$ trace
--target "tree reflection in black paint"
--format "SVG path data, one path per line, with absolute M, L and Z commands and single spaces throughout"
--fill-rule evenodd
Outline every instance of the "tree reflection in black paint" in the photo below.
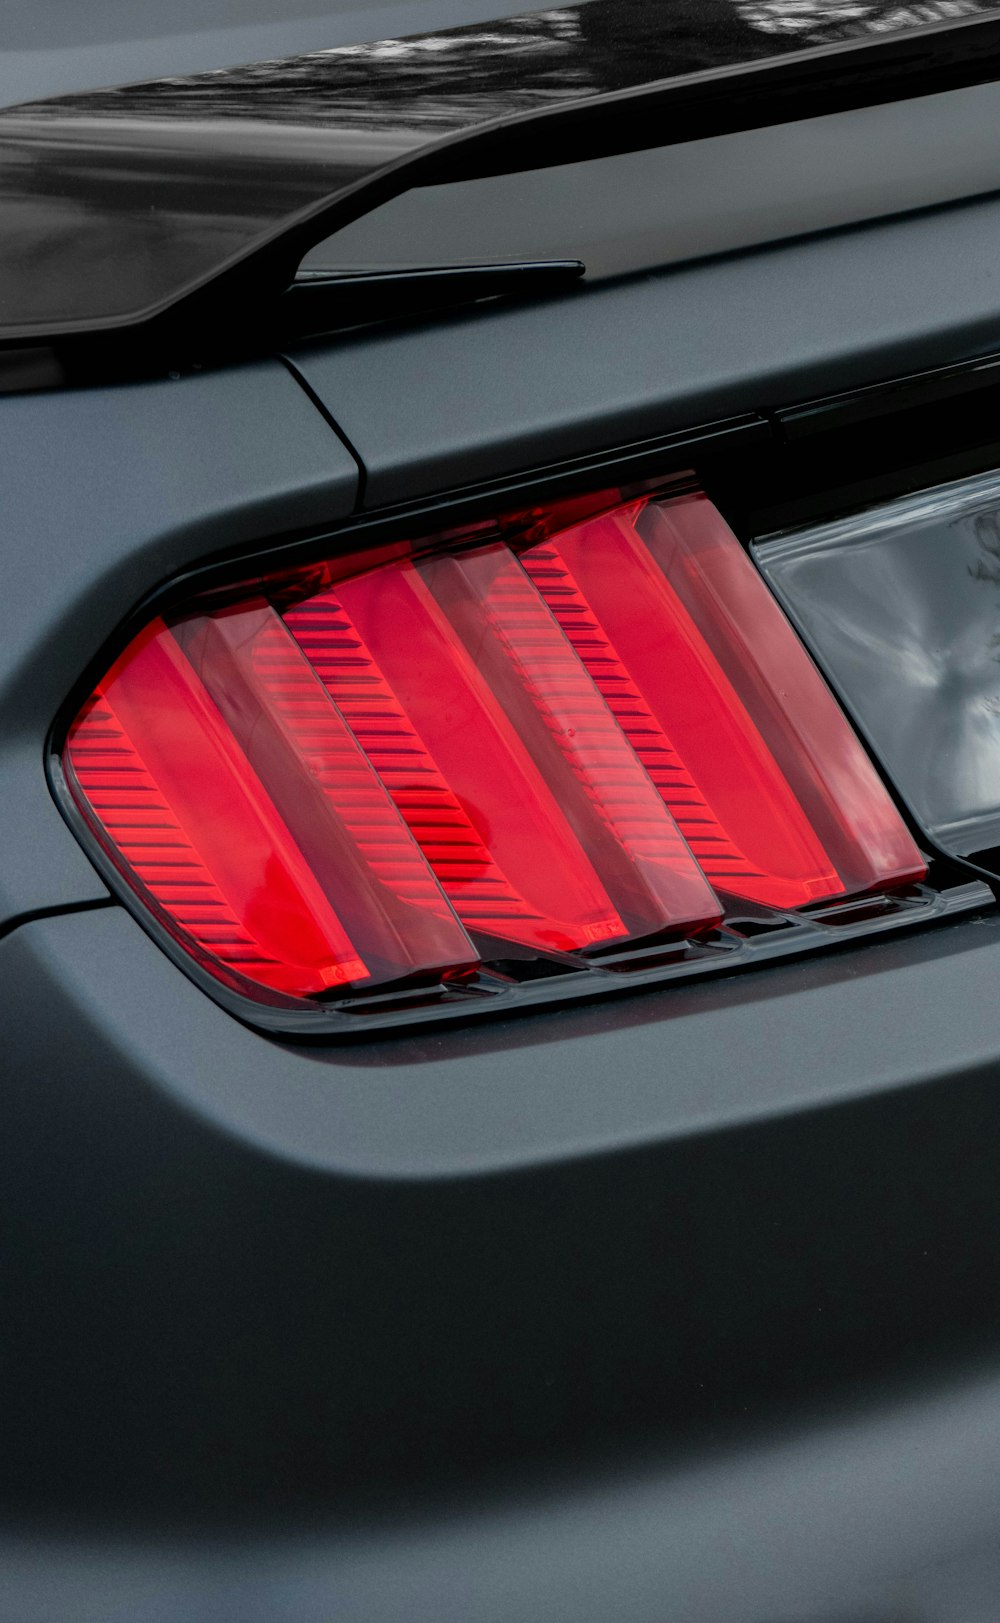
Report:
M 761 60 L 803 48 L 889 34 L 997 10 L 1000 0 L 930 0 L 904 6 L 881 0 L 586 0 L 579 4 L 510 17 L 438 33 L 337 48 L 279 60 L 56 99 L 11 110 L 15 116 L 225 119 L 438 133 L 558 101 L 711 68 Z

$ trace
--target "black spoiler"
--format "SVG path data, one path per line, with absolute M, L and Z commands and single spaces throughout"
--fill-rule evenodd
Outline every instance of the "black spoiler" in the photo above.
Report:
M 628 0 L 592 0 L 586 4 L 475 27 L 24 105 L 0 113 L 0 346 L 109 341 L 116 332 L 129 347 L 222 340 L 248 324 L 273 323 L 304 255 L 322 239 L 408 189 L 625 153 L 993 80 L 1000 51 L 1000 16 L 979 16 L 785 55 L 663 76 L 676 61 L 675 36 L 663 23 L 669 8 L 650 3 L 628 9 L 628 50 L 617 50 L 587 23 Z M 335 309 L 338 279 L 326 277 L 322 297 Z

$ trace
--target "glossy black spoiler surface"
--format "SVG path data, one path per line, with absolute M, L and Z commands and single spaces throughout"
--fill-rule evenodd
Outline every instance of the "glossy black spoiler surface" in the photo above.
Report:
M 593 1 L 466 28 L 22 105 L 0 115 L 0 345 L 34 343 L 116 331 L 153 337 L 230 330 L 267 314 L 311 246 L 409 188 L 632 151 L 991 80 L 1000 59 L 1000 15 L 984 15 L 800 51 L 766 34 L 758 62 L 704 31 L 694 56 L 678 47 L 677 8 L 628 0 Z

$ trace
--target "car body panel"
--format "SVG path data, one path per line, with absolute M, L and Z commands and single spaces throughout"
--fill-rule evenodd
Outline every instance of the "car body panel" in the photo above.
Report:
M 840 139 L 799 153 L 798 185 L 831 160 L 810 236 L 770 186 L 773 238 L 751 235 L 765 213 L 749 200 L 741 252 L 721 253 L 733 192 L 685 261 L 597 279 L 570 294 L 388 322 L 237 365 L 147 367 L 146 377 L 0 397 L 5 499 L 0 525 L 0 1190 L 0 1618 L 19 1623 L 188 1617 L 455 1623 L 718 1623 L 970 1623 L 997 1615 L 1000 1038 L 996 909 L 754 970 L 506 1020 L 335 1043 L 294 1043 L 253 1032 L 204 995 L 111 895 L 57 808 L 45 771 L 57 731 L 157 592 L 207 566 L 259 570 L 262 558 L 422 527 L 518 500 L 695 467 L 749 543 L 762 510 L 864 506 L 880 481 L 915 490 L 947 459 L 996 466 L 997 236 L 1000 214 L 975 120 L 991 118 L 988 86 L 941 167 L 942 194 L 910 191 L 938 111 L 896 104 L 890 197 L 869 174 L 843 185 Z M 241 0 L 221 17 L 125 24 L 111 6 L 59 30 L 34 11 L 13 14 L 42 95 L 102 83 L 93 62 L 197 73 L 247 59 L 233 41 L 267 38 L 278 54 L 352 41 L 403 9 L 381 6 L 312 18 Z M 414 27 L 463 26 L 487 8 L 414 5 Z M 855 39 L 884 8 L 852 8 L 844 26 Z M 884 127 L 878 107 L 849 129 Z
M 200 1594 L 247 1617 L 318 1615 L 320 1589 L 340 1616 L 526 1617 L 570 1605 L 579 1619 L 651 1618 L 669 1593 L 680 1617 L 755 1617 L 765 1600 L 797 1617 L 841 1615 L 986 1539 L 995 1511 L 996 1272 L 1000 1218 L 995 1172 L 997 923 L 964 923 L 691 992 L 489 1029 L 329 1050 L 273 1044 L 237 1027 L 185 981 L 119 908 L 26 923 L 0 944 L 4 982 L 3 1182 L 11 1215 L 3 1268 L 13 1312 L 5 1336 L 4 1557 L 0 1601 L 25 1618 L 76 1582 L 81 1603 L 156 1617 Z M 77 1530 L 56 1545 L 44 1526 L 54 1513 Z M 614 1609 L 605 1580 L 580 1583 L 596 1566 L 616 1573 Z
M 341 427 L 365 465 L 365 503 L 374 507 L 527 467 L 744 413 L 773 410 L 813 396 L 990 352 L 1000 343 L 991 248 L 1000 215 L 993 199 L 637 277 L 554 299 L 487 312 L 460 313 L 441 323 L 357 333 L 293 354 L 294 365 Z

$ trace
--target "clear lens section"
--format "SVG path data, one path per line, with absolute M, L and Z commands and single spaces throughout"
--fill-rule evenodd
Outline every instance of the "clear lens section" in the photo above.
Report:
M 539 524 L 537 515 L 416 552 L 401 547 L 279 578 L 224 606 L 204 604 L 145 629 L 106 675 L 70 731 L 65 754 L 69 787 L 124 876 L 193 958 L 232 984 L 300 998 L 422 984 L 463 976 L 506 953 L 596 952 L 699 934 L 723 919 L 717 890 L 783 909 L 921 877 L 923 862 L 852 731 L 740 545 L 702 495 L 595 510 L 593 499 Z
M 996 868 L 1000 854 L 1000 473 L 992 472 L 929 490 L 761 544 L 756 550 L 761 569 L 800 625 L 920 823 L 943 849 Z

